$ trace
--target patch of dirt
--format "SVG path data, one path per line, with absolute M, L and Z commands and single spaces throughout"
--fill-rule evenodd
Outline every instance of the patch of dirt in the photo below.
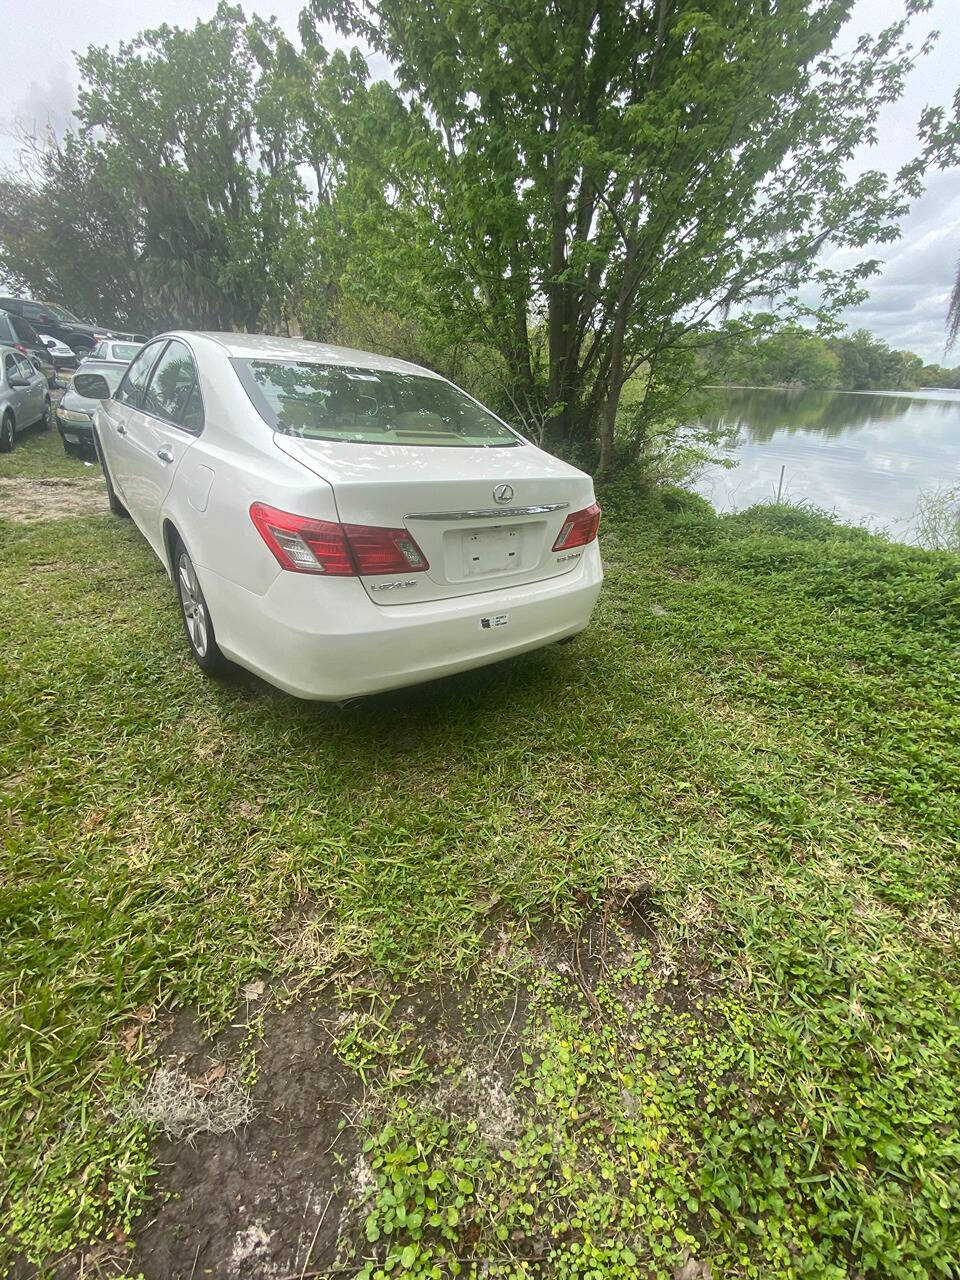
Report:
M 49 478 L 16 478 L 0 478 L 0 519 L 23 524 L 105 513 L 108 509 L 105 487 L 100 477 L 80 480 Z
M 338 1126 L 353 1113 L 363 1089 L 358 1077 L 335 1056 L 331 1031 L 336 1010 L 311 1008 L 305 1001 L 283 1011 L 265 1011 L 262 1039 L 256 1042 L 256 1081 L 251 1090 L 251 1120 L 230 1134 L 201 1133 L 191 1143 L 160 1137 L 151 1148 L 160 1170 L 152 1209 L 144 1212 L 130 1269 L 150 1280 L 186 1280 L 193 1275 L 228 1280 L 271 1280 L 292 1274 L 298 1276 L 310 1250 L 310 1269 L 332 1265 L 337 1253 L 338 1222 L 357 1192 L 341 1168 L 350 1168 L 359 1156 L 359 1136 L 349 1127 Z M 225 1060 L 239 1054 L 246 1027 L 240 1023 L 207 1043 L 191 1018 L 181 1014 L 162 1050 L 164 1069 L 202 1081 Z

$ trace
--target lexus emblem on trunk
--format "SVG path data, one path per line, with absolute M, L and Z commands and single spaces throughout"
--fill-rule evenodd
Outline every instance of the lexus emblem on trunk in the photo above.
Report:
M 495 487 L 493 491 L 493 497 L 497 503 L 504 504 L 513 500 L 514 495 L 514 491 L 511 485 L 507 484 L 502 484 Z

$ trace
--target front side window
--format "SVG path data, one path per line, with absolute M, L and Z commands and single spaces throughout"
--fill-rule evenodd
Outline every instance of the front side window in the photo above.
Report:
M 189 350 L 181 341 L 171 340 L 156 366 L 142 402 L 143 411 L 192 432 L 198 432 L 202 426 L 202 410 L 195 363 Z
M 50 317 L 50 311 L 46 308 L 34 303 L 26 302 L 22 304 L 21 314 L 29 320 L 43 321 Z
M 305 438 L 352 442 L 462 447 L 510 447 L 521 443 L 515 433 L 458 389 L 443 380 L 422 375 L 381 370 L 324 365 L 307 362 L 282 362 L 236 358 L 233 363 L 244 387 L 261 416 L 276 431 Z
M 66 308 L 55 304 L 47 303 L 40 304 L 32 303 L 24 303 L 23 313 L 33 319 L 33 314 L 26 309 L 32 307 L 38 318 L 43 315 L 48 315 L 61 322 L 78 324 L 83 322 Z
M 140 408 L 142 398 L 154 364 L 165 343 L 161 341 L 144 348 L 139 357 L 130 365 L 115 397 L 116 401 Z
M 11 322 L 15 332 L 21 342 L 28 343 L 35 345 L 39 344 L 39 337 L 35 329 L 28 323 L 24 320 L 18 317 L 12 317 Z

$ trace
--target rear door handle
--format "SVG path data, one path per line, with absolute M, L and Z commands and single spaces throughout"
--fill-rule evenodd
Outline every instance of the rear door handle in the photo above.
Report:
M 117 434 L 122 435 L 127 435 L 127 430 L 121 421 L 116 424 L 116 430 Z
M 170 463 L 174 461 L 174 454 L 172 450 L 166 447 L 162 447 L 157 450 L 157 456 L 163 463 Z

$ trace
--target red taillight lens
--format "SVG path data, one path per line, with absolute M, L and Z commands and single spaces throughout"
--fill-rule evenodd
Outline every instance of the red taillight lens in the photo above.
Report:
M 567 516 L 563 526 L 553 546 L 554 551 L 564 550 L 588 544 L 596 538 L 602 510 L 595 501 L 591 506 Z
M 282 568 L 296 572 L 322 574 L 333 576 L 352 576 L 356 573 L 342 526 L 337 523 L 300 517 L 258 502 L 250 507 L 251 519 Z
M 19 343 L 15 343 L 14 346 L 16 350 L 25 355 L 29 354 L 27 349 L 24 345 Z
M 429 567 L 427 560 L 414 540 L 406 530 L 352 525 L 345 525 L 343 528 L 354 555 L 358 571 L 361 575 L 416 572 L 424 571 Z
M 343 576 L 425 571 L 430 566 L 407 530 L 349 525 L 297 516 L 258 502 L 250 507 L 251 519 L 282 568 L 295 572 Z

